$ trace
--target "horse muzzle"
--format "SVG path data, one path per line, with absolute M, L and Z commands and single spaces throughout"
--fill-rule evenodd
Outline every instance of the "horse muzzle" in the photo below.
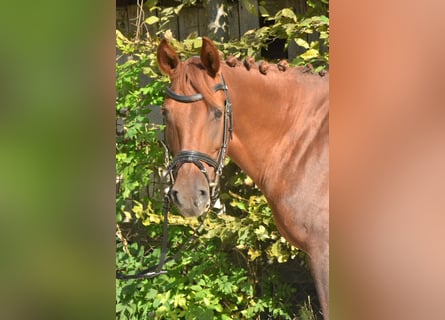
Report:
M 210 204 L 210 190 L 208 181 L 201 171 L 197 169 L 195 165 L 191 163 L 186 163 L 181 166 L 181 170 L 179 170 L 173 186 L 170 192 L 170 196 L 172 201 L 179 210 L 182 215 L 186 217 L 197 217 L 203 214 L 208 208 Z
M 196 217 L 202 215 L 209 207 L 214 202 L 218 184 L 217 181 L 220 164 L 206 154 L 197 151 L 183 150 L 174 157 L 172 163 L 169 167 L 169 171 L 172 175 L 173 186 L 170 191 L 170 198 L 180 211 L 183 216 L 188 217 Z

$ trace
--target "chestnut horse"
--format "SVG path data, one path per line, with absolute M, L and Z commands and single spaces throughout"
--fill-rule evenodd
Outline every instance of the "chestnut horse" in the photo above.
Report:
M 327 74 L 313 74 L 309 69 L 301 67 L 289 68 L 285 62 L 275 65 L 264 63 L 258 64 L 248 60 L 243 63 L 233 58 L 223 62 L 215 45 L 207 38 L 203 37 L 200 57 L 191 57 L 182 63 L 173 47 L 163 38 L 157 50 L 157 58 L 160 69 L 171 78 L 171 86 L 168 90 L 163 110 L 166 126 L 166 142 L 174 157 L 171 169 L 174 174 L 174 183 L 170 191 L 171 199 L 184 216 L 200 216 L 212 202 L 226 152 L 229 157 L 254 180 L 265 196 L 273 212 L 275 222 L 281 234 L 293 245 L 307 252 L 324 318 L 329 319 L 328 301 L 329 297 L 329 202 L 328 198 L 329 176 L 328 167 L 329 149 L 328 145 L 329 123 L 329 82 Z

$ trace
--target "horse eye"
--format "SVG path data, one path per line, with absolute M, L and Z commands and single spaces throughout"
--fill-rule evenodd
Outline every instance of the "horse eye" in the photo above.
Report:
M 222 116 L 222 111 L 218 109 L 215 109 L 214 114 L 214 115 L 216 119 L 220 119 Z

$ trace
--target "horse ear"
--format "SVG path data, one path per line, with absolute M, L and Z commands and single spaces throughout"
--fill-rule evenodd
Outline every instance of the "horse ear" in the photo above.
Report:
M 211 77 L 215 77 L 219 70 L 220 65 L 220 61 L 218 49 L 216 47 L 210 39 L 206 37 L 203 37 L 202 40 L 203 40 L 200 57 L 203 64 L 206 68 L 208 72 Z
M 176 52 L 173 47 L 169 44 L 165 38 L 163 38 L 157 49 L 157 60 L 160 70 L 171 77 L 177 67 L 180 62 L 180 60 Z

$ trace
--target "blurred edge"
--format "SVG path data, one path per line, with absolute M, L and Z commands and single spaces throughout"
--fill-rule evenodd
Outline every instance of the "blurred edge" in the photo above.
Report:
M 2 6 L 0 60 L 0 141 L 2 147 L 0 161 L 0 244 L 1 259 L 0 314 L 2 319 L 109 319 L 115 317 L 114 242 L 114 105 L 115 101 L 114 72 L 115 3 L 108 1 L 82 1 L 69 2 L 49 1 L 17 2 Z
M 330 122 L 331 173 L 330 210 L 331 232 L 331 297 L 332 319 L 370 320 L 397 319 L 445 319 L 445 229 L 445 187 L 445 96 L 444 66 L 442 60 L 445 55 L 444 42 L 437 39 L 445 30 L 442 1 L 368 1 L 364 2 L 335 0 L 330 2 L 331 37 L 330 41 L 331 103 Z

